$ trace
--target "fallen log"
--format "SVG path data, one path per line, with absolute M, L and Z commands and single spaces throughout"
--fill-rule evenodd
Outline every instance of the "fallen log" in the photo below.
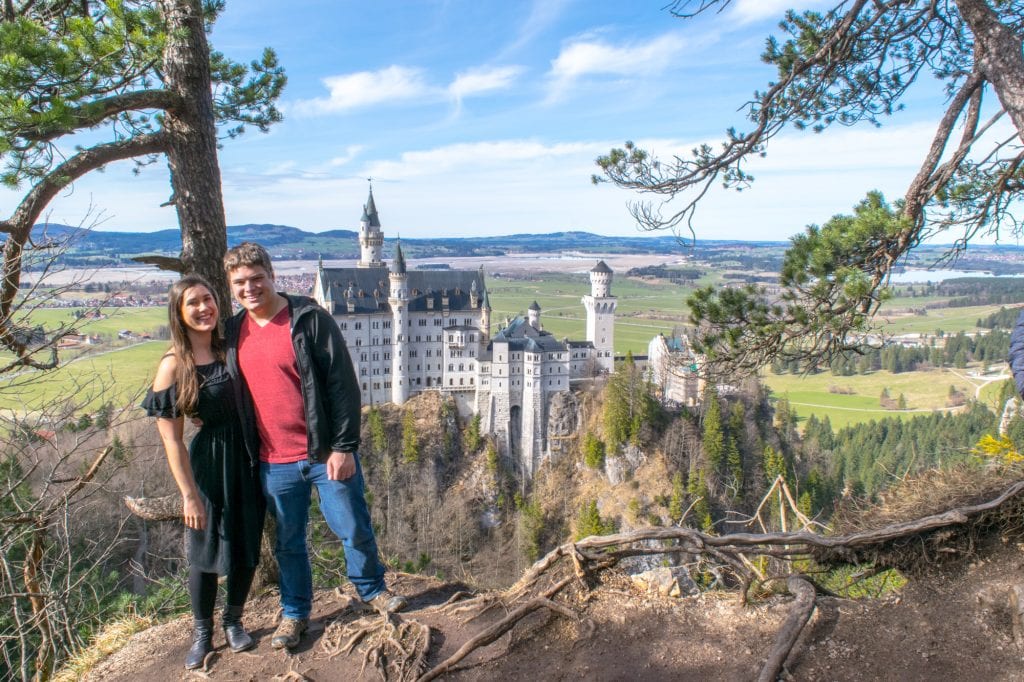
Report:
M 166 496 L 138 498 L 127 496 L 124 499 L 125 506 L 135 515 L 149 521 L 160 521 L 180 519 L 182 515 L 182 502 L 181 495 L 174 494 Z

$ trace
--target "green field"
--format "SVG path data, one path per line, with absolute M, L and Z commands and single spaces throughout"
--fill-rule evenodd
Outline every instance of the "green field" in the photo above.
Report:
M 76 320 L 73 313 L 75 309 L 63 308 L 39 308 L 32 311 L 30 317 L 32 324 L 41 324 L 48 329 L 53 329 L 59 326 L 71 326 L 79 333 L 115 338 L 119 331 L 127 329 L 139 333 L 145 332 L 152 333 L 158 328 L 167 324 L 167 309 L 163 305 L 154 307 L 113 307 L 103 308 L 102 312 L 108 316 L 104 319 L 90 319 Z
M 568 337 L 575 340 L 586 339 L 585 311 L 580 299 L 590 292 L 589 277 L 585 274 L 541 273 L 531 280 L 488 279 L 488 289 L 492 306 L 492 328 L 506 318 L 525 314 L 531 303 L 536 301 L 541 308 L 541 324 L 558 338 Z M 673 327 L 685 323 L 687 311 L 684 301 L 691 289 L 669 284 L 661 284 L 616 277 L 611 289 L 618 301 L 615 329 L 615 351 L 621 355 L 630 350 L 635 354 L 646 354 L 650 340 L 660 332 L 671 333 Z
M 999 311 L 1002 305 L 985 305 L 956 308 L 942 308 L 928 309 L 925 315 L 886 315 L 883 310 L 875 321 L 877 326 L 882 327 L 886 333 L 892 334 L 915 333 L 932 333 L 940 329 L 946 333 L 955 333 L 961 331 L 973 331 L 978 329 L 976 325 L 977 320 Z
M 950 385 L 954 386 L 972 400 L 981 381 L 970 377 L 965 378 L 960 371 L 944 369 L 921 372 L 892 373 L 881 371 L 866 375 L 834 376 L 827 372 L 805 376 L 764 374 L 761 381 L 773 391 L 774 397 L 787 397 L 799 419 L 804 420 L 812 414 L 821 419 L 827 415 L 834 429 L 852 424 L 889 417 L 910 418 L 919 414 L 945 409 Z M 907 403 L 907 410 L 885 410 L 880 407 L 880 397 L 883 389 L 887 389 L 891 398 L 896 399 L 903 393 Z M 993 402 L 1000 382 L 992 380 L 981 392 L 980 399 Z M 851 393 L 839 393 L 834 390 L 849 391 Z
M 34 413 L 58 409 L 62 401 L 72 400 L 78 409 L 94 410 L 106 402 L 119 406 L 138 401 L 140 394 L 151 382 L 158 362 L 168 347 L 167 341 L 150 341 L 87 356 L 47 372 L 23 372 L 0 380 L 0 409 Z

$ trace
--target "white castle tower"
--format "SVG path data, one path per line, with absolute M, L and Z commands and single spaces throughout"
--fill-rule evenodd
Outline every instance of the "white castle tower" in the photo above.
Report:
M 596 365 L 599 369 L 609 372 L 613 371 L 614 367 L 613 351 L 614 315 L 617 305 L 617 299 L 611 294 L 612 271 L 603 261 L 599 261 L 595 267 L 590 271 L 591 293 L 582 297 L 582 302 L 587 312 L 587 340 L 594 344 Z
M 409 398 L 408 361 L 409 340 L 408 331 L 409 297 L 406 265 L 399 241 L 396 245 L 396 251 L 393 266 L 389 273 L 390 289 L 388 302 L 392 312 L 393 338 L 391 384 L 392 402 L 397 405 L 402 405 Z
M 356 267 L 365 268 L 384 267 L 382 256 L 383 245 L 384 239 L 379 218 L 375 204 L 371 186 L 369 192 L 369 197 L 360 221 L 359 240 L 361 257 Z
M 541 309 L 539 304 L 534 300 L 528 309 L 528 322 L 530 326 L 539 331 L 541 330 L 540 319 Z

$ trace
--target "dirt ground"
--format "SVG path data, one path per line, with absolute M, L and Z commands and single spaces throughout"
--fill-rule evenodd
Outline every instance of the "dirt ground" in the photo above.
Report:
M 613 575 L 572 608 L 583 617 L 579 623 L 544 611 L 534 613 L 509 634 L 472 654 L 445 679 L 479 682 L 494 680 L 755 680 L 789 607 L 786 595 L 744 607 L 729 592 L 674 599 L 638 593 L 625 577 Z M 983 681 L 1024 680 L 1024 652 L 1014 643 L 1009 606 L 1009 589 L 1024 582 L 1024 546 L 996 540 L 986 557 L 914 579 L 898 594 L 879 600 L 848 600 L 823 597 L 787 665 L 791 680 L 946 680 Z M 86 680 L 299 680 L 380 679 L 371 666 L 362 671 L 363 645 L 348 655 L 329 656 L 328 627 L 364 616 L 346 591 L 320 592 L 310 631 L 294 651 L 274 651 L 269 644 L 277 613 L 276 594 L 264 594 L 251 603 L 245 620 L 259 642 L 255 650 L 235 655 L 225 648 L 220 633 L 215 641 L 218 647 L 205 672 L 186 672 L 181 665 L 189 643 L 189 621 L 185 617 L 134 635 L 125 647 L 100 664 Z M 504 614 L 493 611 L 469 623 L 430 611 L 464 586 L 444 584 L 428 578 L 400 575 L 390 580 L 393 586 L 411 597 L 410 609 L 399 618 L 416 620 L 432 628 L 427 667 L 435 665 Z

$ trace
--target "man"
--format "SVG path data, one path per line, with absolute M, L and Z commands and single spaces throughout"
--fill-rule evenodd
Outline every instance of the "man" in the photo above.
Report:
M 245 242 L 229 250 L 223 260 L 231 292 L 243 309 L 226 325 L 227 365 L 236 380 L 247 449 L 260 460 L 260 478 L 266 501 L 277 522 L 275 553 L 280 569 L 280 598 L 284 616 L 270 643 L 274 648 L 294 647 L 307 627 L 312 605 L 312 579 L 306 536 L 312 485 L 317 487 L 322 513 L 330 528 L 343 542 L 348 575 L 362 601 L 387 614 L 405 608 L 407 601 L 387 589 L 366 501 L 357 449 L 360 441 L 360 393 L 353 367 L 338 327 L 332 317 L 308 297 L 277 293 L 270 256 L 260 244 Z

